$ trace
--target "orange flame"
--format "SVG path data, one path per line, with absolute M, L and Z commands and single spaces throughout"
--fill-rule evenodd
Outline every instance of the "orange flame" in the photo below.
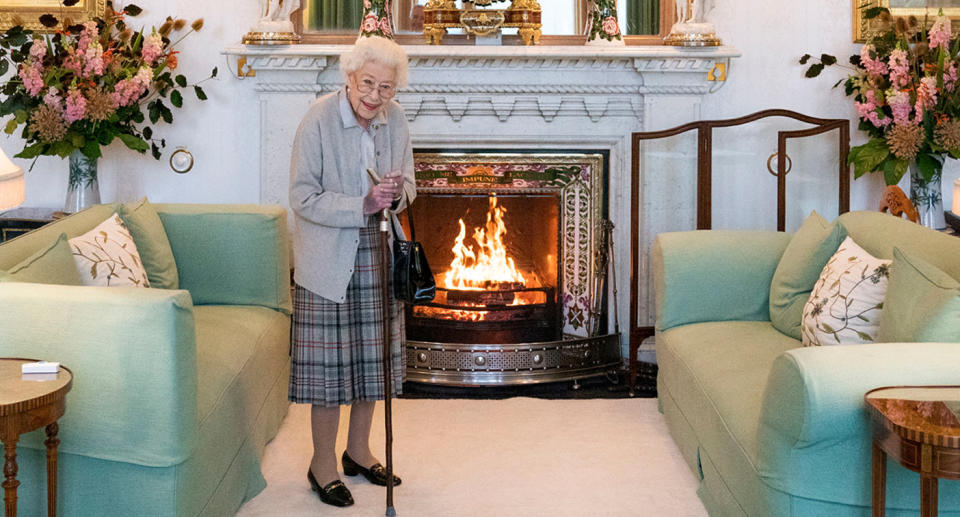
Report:
M 489 207 L 485 226 L 474 228 L 473 237 L 479 247 L 476 251 L 473 246 L 464 245 L 466 231 L 463 219 L 459 220 L 460 230 L 453 247 L 454 259 L 443 279 L 443 286 L 450 289 L 477 290 L 513 283 L 525 284 L 525 279 L 515 265 L 513 258 L 508 256 L 503 240 L 507 232 L 503 217 L 506 213 L 506 208 L 498 206 L 497 199 L 495 195 L 489 197 Z

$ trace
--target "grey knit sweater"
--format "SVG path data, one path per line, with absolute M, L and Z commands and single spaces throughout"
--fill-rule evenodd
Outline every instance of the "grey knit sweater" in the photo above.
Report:
M 367 217 L 363 213 L 363 196 L 368 189 L 364 182 L 369 182 L 362 160 L 360 145 L 362 129 L 346 102 L 345 88 L 321 97 L 313 103 L 302 120 L 295 137 L 291 161 L 290 205 L 294 213 L 294 280 L 303 287 L 329 300 L 340 303 L 345 300 L 346 289 L 352 275 L 359 242 L 359 229 L 366 226 Z M 408 125 L 401 106 L 391 100 L 371 125 L 375 145 L 377 172 L 381 175 L 400 169 L 404 178 L 403 197 L 396 207 L 396 211 L 402 211 L 415 197 L 413 158 Z

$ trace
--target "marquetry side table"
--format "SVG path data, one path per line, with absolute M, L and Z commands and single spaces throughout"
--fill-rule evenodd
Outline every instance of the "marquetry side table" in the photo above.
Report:
M 886 458 L 888 454 L 903 466 L 921 474 L 921 517 L 935 517 L 938 511 L 938 478 L 951 479 L 960 479 L 960 386 L 888 387 L 871 390 L 864 396 L 874 424 L 872 469 L 873 481 L 873 516 L 882 517 L 885 513 Z
M 0 242 L 4 242 L 11 239 L 43 226 L 65 215 L 51 208 L 23 207 L 19 207 L 8 211 L 0 212 Z
M 62 366 L 57 374 L 33 374 L 26 376 L 21 375 L 21 364 L 36 361 L 30 359 L 0 358 L 0 440 L 4 444 L 5 454 L 3 490 L 4 488 L 5 517 L 17 517 L 17 488 L 20 484 L 17 478 L 16 446 L 20 435 L 45 426 L 47 438 L 45 442 L 47 454 L 47 489 L 48 517 L 56 516 L 58 426 L 57 421 L 65 413 L 65 396 L 71 388 L 73 376 L 70 370 Z

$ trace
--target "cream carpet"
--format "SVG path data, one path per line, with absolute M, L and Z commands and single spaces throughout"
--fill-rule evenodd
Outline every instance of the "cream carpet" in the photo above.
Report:
M 394 401 L 394 465 L 404 484 L 394 489 L 394 506 L 399 517 L 459 517 L 706 516 L 706 512 L 696 495 L 697 482 L 668 434 L 666 424 L 653 399 L 548 400 L 528 398 L 513 398 L 504 400 L 402 399 Z M 312 451 L 309 427 L 309 406 L 293 404 L 276 438 L 267 446 L 262 465 L 268 487 L 241 508 L 237 516 L 383 516 L 385 512 L 385 488 L 372 485 L 360 476 L 343 478 L 357 503 L 349 508 L 336 508 L 323 504 L 311 490 L 305 475 Z M 382 402 L 376 410 L 372 440 L 383 448 Z M 347 413 L 345 408 L 340 421 L 337 455 L 346 448 Z

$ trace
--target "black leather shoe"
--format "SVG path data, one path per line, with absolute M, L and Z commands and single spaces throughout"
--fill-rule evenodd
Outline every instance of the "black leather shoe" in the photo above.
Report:
M 369 468 L 364 468 L 353 460 L 345 451 L 342 456 L 342 464 L 345 475 L 350 476 L 361 474 L 374 485 L 387 486 L 387 475 L 386 468 L 378 462 Z M 401 479 L 395 475 L 393 477 L 393 486 L 397 486 L 401 484 Z
M 340 507 L 344 507 L 353 505 L 354 501 L 349 490 L 341 480 L 337 479 L 323 487 L 321 487 L 312 473 L 308 468 L 308 474 L 307 476 L 313 490 L 317 492 L 320 499 L 327 504 Z

